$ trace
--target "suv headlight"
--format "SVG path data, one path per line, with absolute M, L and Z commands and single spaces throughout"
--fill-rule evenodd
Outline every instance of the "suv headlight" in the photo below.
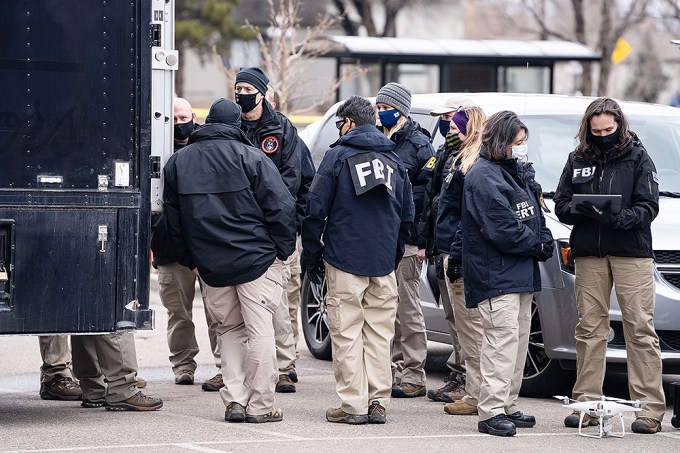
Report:
M 559 254 L 561 268 L 562 270 L 575 275 L 575 264 L 574 259 L 572 255 L 571 250 L 568 239 L 558 239 L 557 242 Z

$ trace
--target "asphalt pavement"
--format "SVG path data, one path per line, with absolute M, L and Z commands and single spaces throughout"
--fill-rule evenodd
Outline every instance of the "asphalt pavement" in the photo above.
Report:
M 156 275 L 152 275 L 151 307 L 156 311 L 156 330 L 136 332 L 139 375 L 148 381 L 145 393 L 163 398 L 164 406 L 160 411 L 147 413 L 111 412 L 101 409 L 84 409 L 76 402 L 43 401 L 38 395 L 40 357 L 37 338 L 33 336 L 0 336 L 0 452 L 273 452 L 415 452 L 482 452 L 493 451 L 516 452 L 664 452 L 677 451 L 680 446 L 680 430 L 671 427 L 672 405 L 668 405 L 662 433 L 654 435 L 641 435 L 628 432 L 623 438 L 592 439 L 580 437 L 576 430 L 565 428 L 561 420 L 570 413 L 557 400 L 520 398 L 521 410 L 536 415 L 537 425 L 530 429 L 520 429 L 514 438 L 501 438 L 478 433 L 476 416 L 451 416 L 443 413 L 443 404 L 431 402 L 427 398 L 393 399 L 389 405 L 386 425 L 350 426 L 325 422 L 326 408 L 338 406 L 331 363 L 313 359 L 301 338 L 301 355 L 297 368 L 300 379 L 295 394 L 277 395 L 277 403 L 284 411 L 283 422 L 260 424 L 233 424 L 223 421 L 224 406 L 218 394 L 201 391 L 200 382 L 213 376 L 217 371 L 212 362 L 200 296 L 194 300 L 194 315 L 200 351 L 197 357 L 196 385 L 190 386 L 175 386 L 169 362 L 165 332 L 167 316 L 157 294 Z M 445 361 L 451 350 L 449 346 L 430 343 L 427 368 L 429 388 L 441 386 L 446 373 Z M 614 378 L 608 387 L 614 393 L 625 393 L 625 378 Z M 634 415 L 625 414 L 625 426 L 628 431 Z

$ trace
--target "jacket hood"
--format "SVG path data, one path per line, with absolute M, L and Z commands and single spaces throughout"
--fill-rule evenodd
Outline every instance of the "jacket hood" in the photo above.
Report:
M 189 143 L 192 143 L 206 140 L 227 139 L 236 140 L 241 142 L 246 145 L 252 146 L 251 142 L 239 128 L 236 124 L 209 123 L 195 130 L 190 137 Z
M 354 129 L 340 138 L 336 143 L 336 145 L 345 145 L 358 148 L 381 152 L 391 151 L 395 147 L 395 143 L 389 139 L 374 126 L 370 125 L 364 125 Z

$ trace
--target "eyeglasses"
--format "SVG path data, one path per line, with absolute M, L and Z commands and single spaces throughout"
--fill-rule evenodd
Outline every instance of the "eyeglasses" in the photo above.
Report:
M 345 119 L 337 120 L 335 123 L 337 129 L 340 130 L 344 124 L 346 120 L 346 117 Z

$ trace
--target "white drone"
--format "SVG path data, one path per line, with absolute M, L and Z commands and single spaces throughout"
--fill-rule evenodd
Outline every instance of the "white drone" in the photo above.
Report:
M 641 411 L 641 404 L 646 401 L 633 401 L 603 396 L 598 400 L 584 402 L 576 401 L 566 396 L 553 396 L 563 402 L 563 407 L 567 408 L 580 412 L 579 427 L 579 436 L 595 438 L 610 437 L 624 437 L 625 431 L 623 413 L 628 412 L 637 412 Z M 592 417 L 597 418 L 599 422 L 599 432 L 596 434 L 590 434 L 582 432 L 582 424 L 585 415 Z M 621 431 L 614 431 L 612 423 L 606 423 L 615 416 L 619 417 L 621 427 Z

